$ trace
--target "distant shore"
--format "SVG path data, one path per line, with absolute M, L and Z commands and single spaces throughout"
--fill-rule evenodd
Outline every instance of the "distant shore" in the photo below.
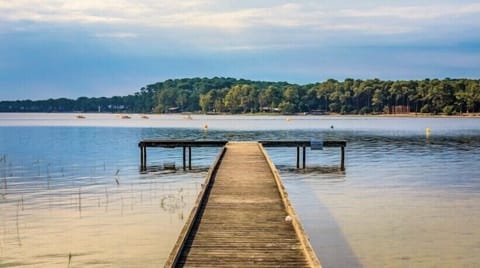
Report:
M 441 114 L 437 114 L 415 113 L 399 113 L 395 114 L 371 114 L 357 115 L 353 114 L 344 116 L 354 116 L 375 117 L 406 117 L 410 118 L 421 117 L 433 118 L 438 117 L 447 117 L 452 118 L 457 117 L 461 118 L 472 117 L 480 117 L 480 113 L 466 113 L 453 115 Z M 344 115 L 338 114 L 334 114 L 337 116 L 342 116 Z
M 178 113 L 176 114 L 191 115 L 210 115 L 214 116 L 217 115 L 223 115 L 227 116 L 229 115 L 262 116 L 302 116 L 325 117 L 401 117 L 416 118 L 414 117 L 423 118 L 421 117 L 429 118 L 433 118 L 437 117 L 442 118 L 446 117 L 449 118 L 454 118 L 456 117 L 461 118 L 480 117 L 480 113 L 467 113 L 451 115 L 443 114 L 414 113 L 408 113 L 386 114 L 349 114 L 333 113 L 329 113 L 318 115 L 319 114 L 301 113 L 288 114 L 276 113 L 240 113 L 236 114 L 226 113 L 196 113 L 186 112 L 184 113 Z M 163 115 L 174 114 L 176 113 L 167 113 L 158 115 Z
M 123 112 L 99 112 L 101 113 L 93 112 L 54 112 L 50 113 L 38 112 L 0 112 L 0 114 L 71 114 L 79 119 L 84 119 L 87 114 L 109 114 L 116 115 L 122 119 L 130 119 L 128 115 L 142 115 L 142 118 L 147 119 L 151 116 L 173 115 L 186 116 L 196 116 L 200 115 L 205 116 L 256 116 L 260 117 L 265 116 L 271 116 L 288 117 L 292 116 L 299 117 L 307 116 L 312 117 L 376 117 L 401 118 L 476 118 L 480 117 L 480 113 L 467 113 L 451 115 L 443 114 L 413 113 L 382 114 L 352 114 L 330 113 L 321 114 L 299 113 L 290 114 L 274 113 L 263 112 L 253 113 L 239 113 L 235 114 L 229 113 L 213 113 L 191 112 L 167 113 L 145 113 Z

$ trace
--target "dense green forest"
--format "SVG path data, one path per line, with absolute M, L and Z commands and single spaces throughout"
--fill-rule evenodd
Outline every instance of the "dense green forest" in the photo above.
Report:
M 9 101 L 0 101 L 0 112 L 111 112 L 162 113 L 175 112 L 236 113 L 276 112 L 285 114 L 298 113 L 324 113 L 329 112 L 346 114 L 397 113 L 413 112 L 451 115 L 455 114 L 480 112 L 480 80 L 468 79 L 432 79 L 404 81 L 384 81 L 377 79 L 362 80 L 356 79 L 346 79 L 342 81 L 331 79 L 323 82 L 301 85 L 284 82 L 270 82 L 217 77 L 213 78 L 195 78 L 167 80 L 143 87 L 133 95 L 95 98 L 81 97 L 75 100 L 65 98 L 36 101 L 27 100 Z

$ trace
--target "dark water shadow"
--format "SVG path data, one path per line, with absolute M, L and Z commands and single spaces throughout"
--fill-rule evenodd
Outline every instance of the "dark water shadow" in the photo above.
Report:
M 294 177 L 285 184 L 291 200 L 302 222 L 302 224 L 310 239 L 310 241 L 323 267 L 363 267 L 349 244 L 340 227 L 329 210 L 316 196 L 309 183 L 299 179 L 298 183 Z M 334 180 L 338 180 L 336 177 Z
M 181 167 L 169 167 L 167 168 L 163 165 L 151 165 L 146 168 L 146 170 L 142 170 L 140 167 L 140 173 L 142 174 L 146 174 L 153 173 L 160 176 L 163 175 L 178 174 L 195 173 L 199 173 L 208 172 L 208 171 L 210 167 L 206 166 L 197 167 L 190 169 L 185 169 L 185 170 Z
M 333 166 L 329 165 L 331 166 L 312 166 L 304 168 L 296 168 L 289 166 L 277 166 L 278 169 L 283 172 L 288 172 L 302 175 L 304 174 L 308 174 L 313 176 L 317 174 L 319 175 L 332 174 L 338 175 L 334 178 L 337 180 L 339 175 L 340 176 L 342 177 L 342 181 L 346 180 L 345 179 L 344 175 L 346 174 L 346 171 L 341 169 L 339 166 Z M 322 176 L 322 179 L 329 179 L 329 177 Z

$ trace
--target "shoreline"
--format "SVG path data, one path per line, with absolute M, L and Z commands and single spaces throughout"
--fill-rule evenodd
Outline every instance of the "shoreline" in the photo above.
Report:
M 248 113 L 238 114 L 221 113 L 217 114 L 200 114 L 203 115 L 238 115 L 261 116 L 301 116 L 324 117 L 375 117 L 402 118 L 475 118 L 480 117 L 480 113 L 469 113 L 453 115 L 440 114 L 434 115 L 435 114 L 413 113 L 391 114 L 348 114 L 332 113 L 320 115 L 299 113 L 295 114 L 289 114 L 267 113 Z M 195 114 L 194 112 L 190 114 Z
M 132 120 L 136 120 L 140 119 L 145 121 L 149 121 L 149 119 L 162 118 L 160 117 L 169 118 L 180 117 L 186 120 L 198 119 L 203 118 L 203 119 L 219 117 L 228 119 L 229 117 L 236 118 L 242 117 L 247 118 L 256 118 L 261 119 L 262 117 L 269 118 L 285 118 L 288 120 L 296 118 L 309 118 L 311 119 L 316 118 L 321 119 L 346 118 L 386 118 L 393 119 L 397 118 L 422 119 L 480 119 L 480 113 L 473 113 L 457 115 L 436 114 L 438 115 L 417 113 L 399 114 L 348 114 L 332 113 L 320 115 L 299 113 L 295 114 L 263 113 L 243 113 L 239 114 L 221 113 L 168 113 L 164 114 L 152 113 L 83 113 L 79 112 L 57 113 L 8 113 L 0 112 L 0 120 L 26 120 L 30 119 L 34 120 L 43 115 L 48 120 L 55 120 L 55 116 L 71 116 L 71 119 L 81 122 L 86 119 L 92 119 L 91 117 L 105 116 L 105 117 L 110 115 L 115 118 L 126 122 Z M 30 114 L 33 118 L 28 118 Z M 68 119 L 64 117 L 60 119 Z
M 476 113 L 466 113 L 453 115 L 441 114 L 411 113 L 385 114 L 350 114 L 332 113 L 317 115 L 319 114 L 299 113 L 292 114 L 270 113 L 239 113 L 235 114 L 229 113 L 209 113 L 193 112 L 171 113 L 152 113 L 118 112 L 114 113 L 104 112 L 30 112 L 0 112 L 0 114 L 6 115 L 9 114 L 14 114 L 18 115 L 21 114 L 50 114 L 54 115 L 69 114 L 73 115 L 79 119 L 83 119 L 83 115 L 93 114 L 94 115 L 114 115 L 124 117 L 121 119 L 130 119 L 127 115 L 142 115 L 144 119 L 148 119 L 148 116 L 175 116 L 173 115 L 184 116 L 192 115 L 201 116 L 247 116 L 258 117 L 267 116 L 276 117 L 274 116 L 283 117 L 320 117 L 370 117 L 374 118 L 376 117 L 383 118 L 381 117 L 392 118 L 480 118 L 480 112 Z

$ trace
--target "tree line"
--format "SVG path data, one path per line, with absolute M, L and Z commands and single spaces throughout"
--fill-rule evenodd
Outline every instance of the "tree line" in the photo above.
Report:
M 399 113 L 409 112 L 439 114 L 455 114 L 480 112 L 480 79 L 434 79 L 393 81 L 374 79 L 363 80 L 346 78 L 343 82 L 332 79 L 323 82 L 301 85 L 284 82 L 270 82 L 216 77 L 214 78 L 197 78 L 171 79 L 143 87 L 133 95 L 95 98 L 81 97 L 75 100 L 65 98 L 36 101 L 24 100 L 0 102 L 0 112 L 125 112 L 148 113 L 189 112 L 218 113 L 243 113 L 276 112 L 287 114 L 316 112 L 321 113 L 362 114 Z

